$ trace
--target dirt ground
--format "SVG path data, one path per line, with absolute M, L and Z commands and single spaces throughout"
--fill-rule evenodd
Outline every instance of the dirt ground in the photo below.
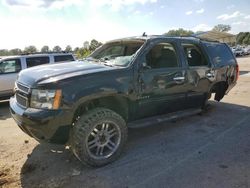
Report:
M 0 187 L 36 187 L 40 188 L 61 187 L 170 187 L 200 188 L 202 187 L 235 188 L 246 188 L 250 187 L 250 57 L 237 58 L 240 68 L 240 78 L 237 85 L 231 91 L 220 103 L 210 100 L 211 108 L 205 115 L 196 115 L 178 120 L 178 121 L 170 123 L 164 123 L 147 127 L 129 130 L 129 136 L 125 151 L 120 159 L 111 164 L 101 168 L 96 169 L 83 166 L 69 151 L 62 146 L 50 145 L 46 144 L 42 145 L 23 133 L 16 125 L 10 115 L 8 109 L 8 102 L 0 102 Z

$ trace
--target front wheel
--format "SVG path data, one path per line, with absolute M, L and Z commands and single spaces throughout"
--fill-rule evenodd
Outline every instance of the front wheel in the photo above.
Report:
M 104 108 L 96 108 L 80 116 L 76 121 L 73 126 L 72 130 L 71 145 L 73 152 L 80 161 L 88 165 L 93 166 L 102 166 L 107 164 L 113 161 L 119 157 L 121 153 L 127 138 L 127 127 L 125 122 L 123 118 L 115 112 L 111 110 Z

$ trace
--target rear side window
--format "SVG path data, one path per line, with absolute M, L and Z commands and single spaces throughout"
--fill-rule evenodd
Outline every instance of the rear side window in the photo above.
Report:
M 236 64 L 236 62 L 234 57 L 230 49 L 226 44 L 220 43 L 207 43 L 206 41 L 205 46 L 207 47 L 209 54 L 211 57 L 212 61 L 214 64 L 223 66 L 226 65 Z
M 54 56 L 54 62 L 58 62 L 69 61 L 74 61 L 74 59 L 72 55 L 62 55 L 58 56 Z
M 20 59 L 9 59 L 7 60 L 2 60 L 0 63 L 0 74 L 15 73 L 19 72 L 21 69 L 21 63 Z
M 26 58 L 27 68 L 28 68 L 40 65 L 47 64 L 49 63 L 49 57 L 47 56 L 44 56 L 40 57 L 34 57 Z
M 208 64 L 208 63 L 204 55 L 199 47 L 193 44 L 186 43 L 182 43 L 182 47 L 183 47 L 186 58 L 186 60 L 189 66 L 193 67 L 198 66 L 207 66 Z

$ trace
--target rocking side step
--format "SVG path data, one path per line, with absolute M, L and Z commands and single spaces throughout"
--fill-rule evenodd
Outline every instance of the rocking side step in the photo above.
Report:
M 198 114 L 202 112 L 202 109 L 198 108 L 199 109 L 195 108 L 196 109 L 190 109 L 167 114 L 156 116 L 151 117 L 138 120 L 128 123 L 128 127 L 131 128 L 137 128 L 149 126 L 154 124 L 158 124 L 159 123 L 172 121 L 177 119 L 193 115 Z

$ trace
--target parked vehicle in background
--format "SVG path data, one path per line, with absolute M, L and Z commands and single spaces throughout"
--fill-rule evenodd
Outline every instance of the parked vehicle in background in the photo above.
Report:
M 114 161 L 121 153 L 127 140 L 127 127 L 145 125 L 145 123 L 160 122 L 164 120 L 197 113 L 206 108 L 206 104 L 212 93 L 215 93 L 215 100 L 220 101 L 236 84 L 239 74 L 239 70 L 237 62 L 229 47 L 224 43 L 204 41 L 196 38 L 188 37 L 144 36 L 114 40 L 105 44 L 92 53 L 84 62 L 68 63 L 31 68 L 20 72 L 16 85 L 15 96 L 10 99 L 10 109 L 12 116 L 20 128 L 26 133 L 40 142 L 48 142 L 60 144 L 69 143 L 73 152 L 80 161 L 91 166 L 102 166 Z
M 235 49 L 235 47 L 230 47 L 231 50 L 234 55 L 235 56 L 236 56 Z
M 235 55 L 236 57 L 241 56 L 243 56 L 244 55 L 244 51 L 242 47 L 236 47 L 235 50 Z
M 247 46 L 243 48 L 244 54 L 245 55 L 249 55 L 250 53 L 250 46 Z
M 13 92 L 15 81 L 19 72 L 24 69 L 40 65 L 58 63 L 71 61 L 75 61 L 75 60 L 74 56 L 70 53 L 50 53 L 44 54 L 40 53 L 42 54 L 30 54 L 15 56 L 5 57 L 1 59 L 0 60 L 0 100 L 7 99 L 13 94 Z
M 236 57 L 247 55 L 249 55 L 250 53 L 250 46 L 245 46 L 247 47 L 238 45 L 234 47 L 231 47 L 231 49 L 233 53 Z

